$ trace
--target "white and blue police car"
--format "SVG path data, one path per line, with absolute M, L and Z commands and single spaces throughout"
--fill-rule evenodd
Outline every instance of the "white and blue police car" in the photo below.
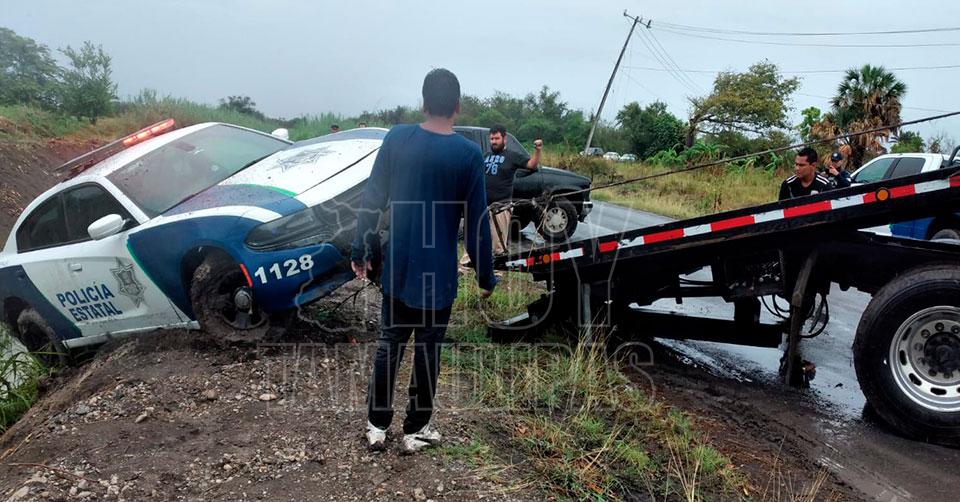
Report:
M 63 351 L 105 341 L 113 336 L 162 328 L 200 328 L 217 335 L 255 338 L 278 326 L 289 312 L 323 297 L 351 279 L 349 248 L 356 226 L 355 210 L 386 130 L 377 128 L 355 129 L 294 144 L 279 137 L 228 124 L 208 123 L 177 129 L 169 119 L 100 148 L 62 166 L 69 177 L 28 204 L 13 228 L 0 255 L 0 313 L 27 349 Z

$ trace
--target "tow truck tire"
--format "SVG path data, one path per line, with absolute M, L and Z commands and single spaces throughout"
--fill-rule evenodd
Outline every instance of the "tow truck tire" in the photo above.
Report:
M 206 257 L 195 271 L 190 289 L 190 298 L 194 313 L 201 329 L 220 341 L 254 343 L 262 339 L 272 329 L 272 317 L 260 309 L 255 300 L 244 275 L 238 264 L 225 255 L 217 253 Z M 245 300 L 250 305 L 237 305 Z
M 939 230 L 932 236 L 931 240 L 960 240 L 960 231 L 949 228 Z
M 69 364 L 70 360 L 68 350 L 56 336 L 45 320 L 33 308 L 27 308 L 21 312 L 17 318 L 18 339 L 33 355 L 40 363 L 49 368 L 61 367 Z
M 853 348 L 855 369 L 861 388 L 869 403 L 883 420 L 895 429 L 911 437 L 929 442 L 960 447 L 960 267 L 945 265 L 918 267 L 899 276 L 880 289 L 866 308 L 859 324 Z
M 538 229 L 540 234 L 548 241 L 556 243 L 565 241 L 574 233 L 578 224 L 578 214 L 573 203 L 567 199 L 562 197 L 554 198 L 540 216 L 540 220 Z

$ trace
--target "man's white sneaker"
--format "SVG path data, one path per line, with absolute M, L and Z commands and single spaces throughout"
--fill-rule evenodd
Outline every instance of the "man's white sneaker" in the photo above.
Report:
M 386 430 L 378 428 L 368 421 L 366 431 L 366 437 L 368 444 L 368 448 L 372 451 L 382 451 L 386 449 Z
M 406 454 L 411 454 L 425 447 L 438 445 L 442 438 L 441 434 L 428 423 L 421 430 L 411 434 L 405 434 L 403 438 L 402 452 Z

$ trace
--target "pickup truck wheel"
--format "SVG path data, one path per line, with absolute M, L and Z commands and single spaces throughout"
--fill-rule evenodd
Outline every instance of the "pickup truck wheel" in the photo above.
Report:
M 242 271 L 237 263 L 221 254 L 208 256 L 195 271 L 191 285 L 190 294 L 193 310 L 202 330 L 219 339 L 230 342 L 254 342 L 263 338 L 271 328 L 271 317 L 260 309 Z
M 854 345 L 854 362 L 859 383 L 868 402 L 885 422 L 906 435 L 930 442 L 955 446 L 960 445 L 960 269 L 948 266 L 921 267 L 899 276 L 881 289 L 867 307 L 859 325 Z
M 567 240 L 575 231 L 578 224 L 577 212 L 575 206 L 566 198 L 559 197 L 552 200 L 546 209 L 542 212 L 538 229 L 540 234 L 547 240 L 551 242 L 561 242 Z
M 960 231 L 953 229 L 948 228 L 946 229 L 942 229 L 938 231 L 932 236 L 931 240 L 960 240 Z
M 40 315 L 33 308 L 28 308 L 20 313 L 17 320 L 18 339 L 32 354 L 40 363 L 49 368 L 65 366 L 70 362 L 68 351 L 61 341 L 56 337 L 54 332 Z

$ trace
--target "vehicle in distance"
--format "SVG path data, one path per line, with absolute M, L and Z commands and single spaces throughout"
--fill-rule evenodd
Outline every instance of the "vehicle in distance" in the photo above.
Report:
M 614 161 L 618 161 L 620 160 L 620 156 L 617 152 L 613 152 L 611 151 L 612 152 L 607 152 L 603 154 L 603 158 L 607 160 Z
M 619 160 L 622 162 L 636 162 L 637 160 L 637 156 L 631 153 L 628 153 L 621 155 Z
M 604 150 L 599 147 L 591 147 L 579 152 L 580 156 L 604 156 Z
M 374 128 L 348 131 L 296 144 L 257 131 L 226 124 L 206 123 L 175 130 L 171 119 L 118 140 L 65 165 L 71 176 L 30 202 L 15 224 L 0 255 L 0 313 L 29 351 L 65 352 L 70 348 L 102 342 L 114 335 L 171 327 L 199 328 L 226 337 L 256 338 L 283 324 L 297 308 L 319 299 L 354 277 L 349 266 L 349 248 L 355 229 L 355 208 L 386 130 Z
M 546 240 L 553 242 L 560 242 L 569 238 L 575 231 L 579 222 L 583 221 L 593 208 L 588 190 L 591 185 L 591 180 L 581 175 L 557 168 L 542 166 L 536 171 L 518 170 L 515 176 L 513 200 L 528 200 L 541 199 L 550 201 L 545 208 L 528 204 L 519 204 L 514 207 L 511 227 L 523 229 L 533 221 L 539 234 Z M 469 126 L 454 126 L 455 131 L 480 146 L 483 152 L 490 152 L 489 128 Z M 508 133 L 506 148 L 529 156 L 528 152 L 512 134 Z

